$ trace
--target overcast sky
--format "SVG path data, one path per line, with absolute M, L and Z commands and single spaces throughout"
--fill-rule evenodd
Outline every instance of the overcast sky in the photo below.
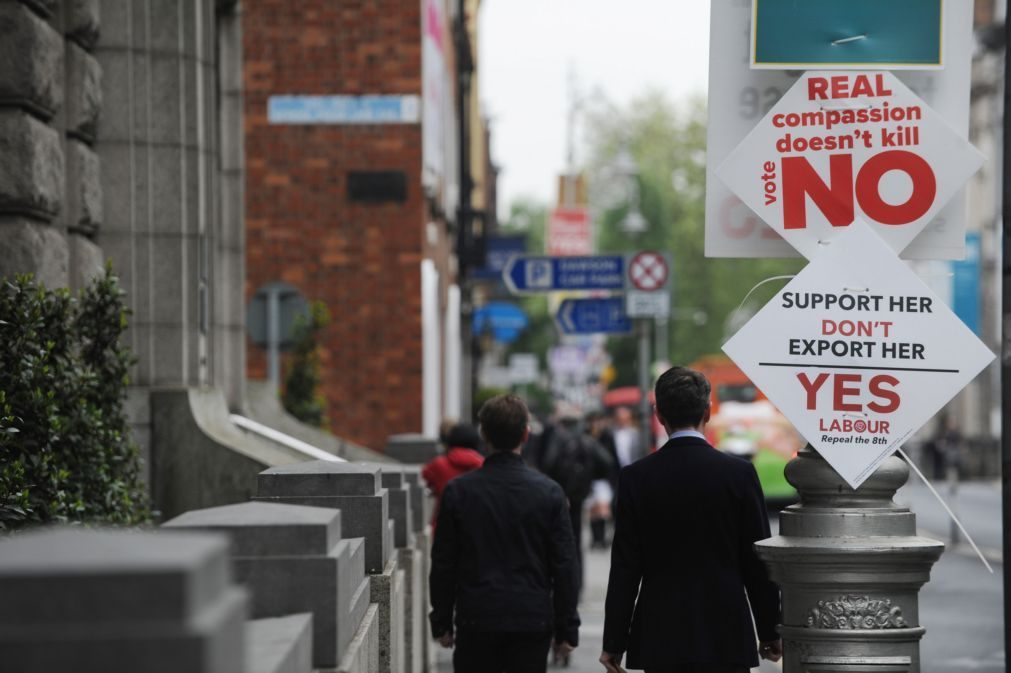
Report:
M 507 214 L 510 201 L 519 196 L 531 196 L 548 203 L 554 202 L 556 177 L 564 168 L 570 71 L 584 95 L 600 90 L 615 104 L 623 105 L 649 88 L 665 91 L 673 101 L 706 91 L 708 53 L 709 3 L 705 0 L 483 0 L 480 18 L 479 85 L 483 108 L 492 120 L 492 156 L 502 170 L 499 183 L 500 214 Z

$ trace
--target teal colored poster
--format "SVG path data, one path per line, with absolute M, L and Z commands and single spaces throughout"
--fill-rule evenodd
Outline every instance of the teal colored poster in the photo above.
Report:
M 753 0 L 752 67 L 767 69 L 938 69 L 943 67 L 942 32 L 943 0 Z

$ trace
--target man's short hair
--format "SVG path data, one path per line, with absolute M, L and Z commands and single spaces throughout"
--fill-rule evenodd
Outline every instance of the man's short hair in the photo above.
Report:
M 698 426 L 702 420 L 710 406 L 711 387 L 709 381 L 700 373 L 689 368 L 677 366 L 668 370 L 661 375 L 655 384 L 655 400 L 657 412 L 672 430 Z
M 482 406 L 478 415 L 482 435 L 491 448 L 497 451 L 511 451 L 518 447 L 523 440 L 529 422 L 529 412 L 523 400 L 514 394 L 502 394 L 494 397 L 486 401 Z

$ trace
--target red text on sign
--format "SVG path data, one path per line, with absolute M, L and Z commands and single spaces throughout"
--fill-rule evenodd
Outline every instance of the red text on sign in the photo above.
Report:
M 805 372 L 797 373 L 797 378 L 806 392 L 806 409 L 815 411 L 818 407 L 819 392 L 823 389 L 825 383 L 831 378 L 832 383 L 826 392 L 831 392 L 832 406 L 833 411 L 864 412 L 864 405 L 859 399 L 863 391 L 865 383 L 863 374 L 853 373 L 834 374 L 820 373 L 812 381 Z M 873 400 L 866 404 L 866 408 L 873 412 L 883 414 L 894 412 L 899 408 L 901 400 L 894 388 L 900 383 L 896 377 L 886 374 L 877 374 L 869 378 L 866 383 L 867 390 Z
M 827 319 L 822 319 L 822 335 L 829 335 L 839 334 L 845 336 L 872 337 L 880 330 L 880 336 L 889 337 L 893 321 L 845 320 L 838 321 Z
M 784 229 L 803 229 L 807 226 L 806 199 L 810 198 L 832 226 L 848 226 L 854 220 L 854 197 L 869 220 L 888 225 L 903 225 L 917 220 L 927 213 L 934 203 L 937 186 L 933 169 L 921 156 L 905 150 L 889 150 L 873 156 L 862 165 L 854 180 L 852 156 L 848 154 L 836 154 L 829 157 L 829 180 L 827 184 L 817 173 L 806 157 L 785 157 L 782 162 Z M 912 181 L 912 191 L 904 203 L 892 204 L 884 200 L 880 193 L 880 181 L 885 174 L 893 170 L 906 173 Z
M 873 76 L 873 84 L 869 75 L 860 74 L 852 78 L 852 84 L 850 75 L 842 75 L 827 77 L 811 77 L 808 81 L 808 92 L 809 100 L 819 100 L 864 97 L 876 97 L 891 96 L 893 92 L 884 85 L 884 74 L 877 74 Z

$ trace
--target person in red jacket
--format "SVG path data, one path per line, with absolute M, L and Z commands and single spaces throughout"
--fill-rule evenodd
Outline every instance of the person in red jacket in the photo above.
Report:
M 445 443 L 447 447 L 446 453 L 436 457 L 423 468 L 422 475 L 435 497 L 436 501 L 431 524 L 434 530 L 439 510 L 439 505 L 444 490 L 449 481 L 458 476 L 477 469 L 483 465 L 484 458 L 477 450 L 481 439 L 476 430 L 468 423 L 458 423 L 450 429 L 446 436 Z

